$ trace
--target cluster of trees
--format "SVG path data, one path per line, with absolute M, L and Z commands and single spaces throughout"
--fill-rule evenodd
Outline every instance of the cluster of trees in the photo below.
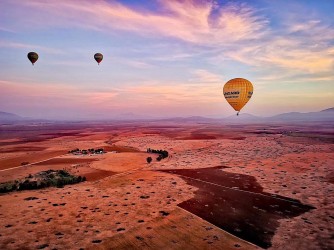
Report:
M 95 149 L 93 148 L 85 150 L 84 148 L 84 150 L 80 150 L 78 147 L 77 149 L 71 150 L 67 153 L 78 154 L 85 154 L 83 155 L 92 154 L 101 154 L 105 153 L 104 149 L 102 148 Z
M 86 181 L 86 177 L 76 176 L 72 175 L 64 170 L 46 170 L 48 171 L 43 171 L 36 175 L 41 178 L 35 178 L 31 174 L 23 180 L 16 180 L 11 182 L 1 183 L 0 186 L 0 193 L 5 193 L 15 191 L 39 189 L 53 186 L 61 188 L 62 187 L 69 184 L 73 184 L 81 182 Z
M 156 158 L 157 161 L 161 161 L 162 159 L 167 158 L 169 154 L 168 155 L 168 151 L 164 150 L 157 150 L 149 148 L 147 150 L 148 153 L 155 153 L 160 155 Z M 149 164 L 152 160 L 152 158 L 150 157 L 149 158 L 148 156 L 147 161 Z

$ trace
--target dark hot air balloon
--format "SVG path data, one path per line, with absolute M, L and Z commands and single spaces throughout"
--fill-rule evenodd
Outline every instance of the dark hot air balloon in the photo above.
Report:
M 246 104 L 250 99 L 253 93 L 253 86 L 251 82 L 245 79 L 241 78 L 236 78 L 229 80 L 224 86 L 223 90 L 224 96 L 228 103 L 237 111 L 238 111 L 237 115 L 238 115 L 240 111 Z
M 38 59 L 39 57 L 37 53 L 35 52 L 29 52 L 27 56 L 30 61 L 31 61 L 32 65 L 34 65 L 34 64 Z
M 103 59 L 103 55 L 100 53 L 96 53 L 94 56 L 94 58 L 97 62 L 99 65 L 100 63 Z

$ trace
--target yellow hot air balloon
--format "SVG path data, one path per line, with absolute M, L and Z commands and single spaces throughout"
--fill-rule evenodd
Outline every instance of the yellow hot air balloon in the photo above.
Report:
M 250 99 L 253 93 L 253 86 L 251 82 L 245 79 L 241 78 L 235 78 L 230 80 L 224 85 L 223 91 L 224 95 L 224 96 L 228 103 L 237 111 L 238 111 L 237 115 L 238 115 L 240 111 Z

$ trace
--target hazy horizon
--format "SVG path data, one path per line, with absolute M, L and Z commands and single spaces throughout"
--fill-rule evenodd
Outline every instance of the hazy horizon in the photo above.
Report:
M 249 102 L 241 112 L 261 116 L 269 116 L 289 112 L 312 112 L 334 107 L 334 62 L 334 22 L 332 16 L 334 1 L 280 1 L 275 2 L 263 0 L 249 1 L 162 1 L 156 0 L 141 2 L 129 0 L 107 1 L 67 1 L 45 2 L 37 0 L 25 1 L 5 0 L 0 2 L 1 15 L 0 20 L 0 89 L 0 110 L 28 117 L 51 119 L 100 119 L 104 116 L 111 117 L 131 113 L 141 116 L 156 117 L 187 117 L 192 116 L 225 117 L 236 113 L 225 100 L 223 94 L 223 85 L 232 78 L 241 77 L 250 80 L 254 86 L 254 94 Z M 26 56 L 31 50 L 39 53 L 39 59 L 33 67 Z M 92 57 L 98 51 L 105 56 L 99 67 Z
M 52 122 L 87 122 L 120 121 L 152 121 L 180 119 L 192 119 L 200 121 L 202 119 L 212 119 L 212 121 L 223 120 L 227 122 L 266 122 L 278 121 L 277 119 L 283 122 L 290 122 L 298 121 L 302 122 L 311 121 L 333 121 L 332 116 L 333 118 L 334 107 L 325 109 L 313 112 L 292 112 L 282 113 L 274 115 L 266 116 L 248 113 L 240 113 L 238 117 L 236 114 L 228 115 L 221 114 L 220 116 L 175 116 L 160 116 L 140 115 L 132 113 L 127 113 L 110 115 L 108 116 L 100 114 L 96 114 L 95 117 L 81 117 L 63 118 L 59 117 L 57 118 L 35 117 L 29 117 L 19 114 L 5 112 L 0 109 L 0 122 L 3 118 L 5 122 L 6 121 L 15 121 L 15 118 L 10 118 L 2 117 L 2 112 L 7 113 L 11 115 L 17 115 L 20 117 L 18 121 L 25 121 L 44 120 Z M 324 111 L 330 111 L 328 112 L 322 112 Z M 293 115 L 296 113 L 298 115 Z

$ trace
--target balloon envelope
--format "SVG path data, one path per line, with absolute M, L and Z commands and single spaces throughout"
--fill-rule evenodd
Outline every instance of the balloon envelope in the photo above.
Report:
M 103 55 L 100 53 L 96 53 L 94 56 L 94 58 L 97 62 L 99 65 L 100 63 L 103 59 Z
M 29 60 L 30 60 L 33 65 L 34 65 L 34 64 L 38 59 L 39 57 L 37 53 L 35 52 L 29 52 L 27 56 Z
M 253 93 L 253 86 L 251 82 L 245 79 L 241 78 L 236 78 L 229 80 L 224 86 L 223 90 L 224 94 L 224 96 L 227 101 L 236 111 L 240 111 L 250 99 Z

